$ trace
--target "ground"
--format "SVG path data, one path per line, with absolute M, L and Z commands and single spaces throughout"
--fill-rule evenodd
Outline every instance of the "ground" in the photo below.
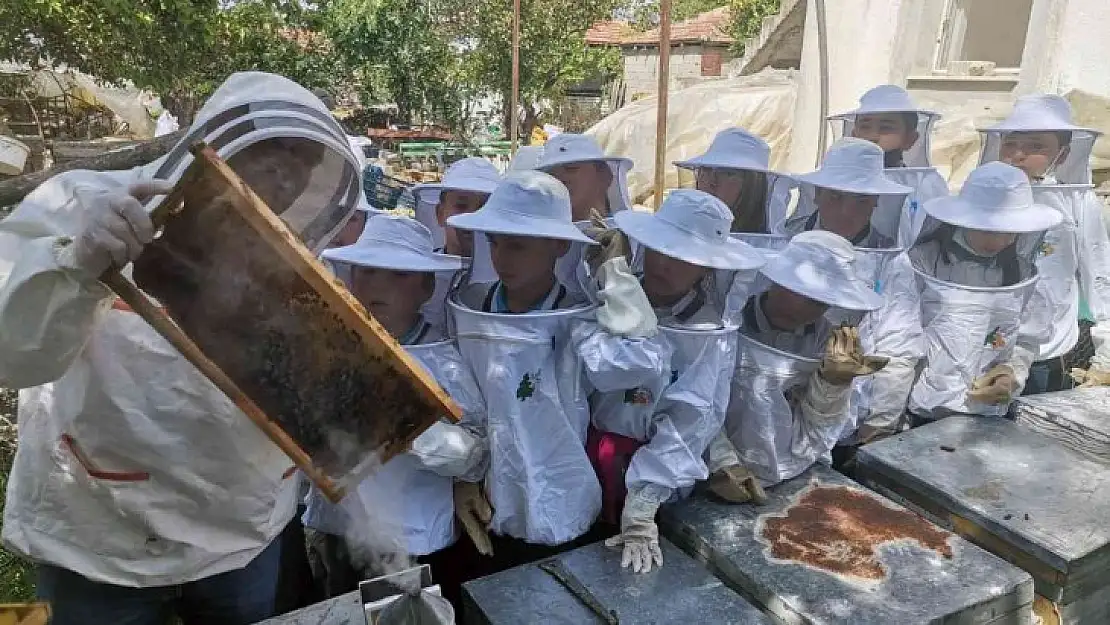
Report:
M 8 551 L 0 548 L 0 603 L 31 601 L 34 595 L 34 579 L 32 567 L 27 563 Z M 16 405 L 16 392 L 0 389 L 0 489 L 6 493 L 7 480 L 16 448 L 15 409 Z M 0 498 L 0 513 L 2 513 L 3 500 Z

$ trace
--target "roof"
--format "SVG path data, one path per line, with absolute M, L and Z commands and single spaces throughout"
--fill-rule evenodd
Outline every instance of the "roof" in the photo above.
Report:
M 677 43 L 718 43 L 724 45 L 731 44 L 734 40 L 728 33 L 731 20 L 729 8 L 725 6 L 705 12 L 687 20 L 671 25 L 670 39 L 672 44 Z M 658 46 L 660 39 L 659 29 L 655 28 L 641 34 L 626 37 L 620 43 L 624 46 Z
M 453 135 L 445 131 L 431 128 L 421 129 L 406 129 L 402 130 L 398 129 L 369 128 L 367 131 L 367 136 L 372 139 L 395 140 L 442 140 L 447 141 L 455 139 Z
M 585 40 L 587 45 L 598 45 L 602 46 L 606 45 L 619 46 L 625 38 L 635 34 L 635 29 L 627 22 L 615 20 L 608 20 L 595 23 L 585 34 Z

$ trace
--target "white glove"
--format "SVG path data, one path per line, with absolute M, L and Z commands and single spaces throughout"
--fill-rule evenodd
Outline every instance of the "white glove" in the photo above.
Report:
M 605 262 L 599 267 L 598 274 L 602 287 L 598 294 L 601 304 L 597 312 L 597 323 L 609 334 L 634 338 L 653 337 L 657 330 L 657 318 L 639 281 L 630 271 L 627 261 L 624 257 L 616 257 Z
M 660 505 L 670 497 L 672 489 L 649 483 L 630 489 L 626 497 L 621 519 L 621 533 L 604 541 L 607 547 L 613 548 L 623 545 L 623 552 L 621 566 L 625 568 L 631 567 L 635 573 L 646 573 L 651 572 L 653 561 L 656 567 L 661 567 L 663 563 L 658 537 L 658 528 L 654 519 Z
M 131 185 L 125 194 L 118 191 L 77 192 L 76 198 L 82 208 L 82 228 L 69 244 L 62 249 L 59 255 L 64 264 L 95 278 L 112 268 L 122 268 L 139 256 L 143 248 L 154 239 L 154 226 L 139 200 L 170 193 L 173 186 L 170 182 L 161 180 L 150 180 Z

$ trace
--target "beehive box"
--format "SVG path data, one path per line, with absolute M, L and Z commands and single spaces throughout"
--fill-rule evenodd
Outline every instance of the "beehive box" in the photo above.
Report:
M 404 450 L 416 436 L 442 416 L 459 418 L 458 408 L 426 372 L 389 335 L 327 271 L 284 224 L 209 148 L 194 147 L 195 162 L 178 185 L 184 203 L 158 212 L 165 225 L 161 236 L 145 250 L 132 269 L 136 284 L 159 301 L 174 322 L 265 416 L 241 406 L 277 443 L 286 436 L 295 443 L 291 458 L 334 499 L 375 465 Z
M 641 625 L 673 623 L 727 625 L 771 625 L 772 621 L 668 541 L 661 539 L 664 566 L 645 574 L 637 574 L 620 566 L 621 552 L 596 543 L 556 556 L 569 571 L 592 593 L 605 609 L 615 612 L 620 623 Z M 515 568 L 464 584 L 463 622 L 467 625 L 497 625 L 588 624 L 605 622 L 549 574 L 534 563 Z
M 1110 465 L 1110 387 L 1094 387 L 1041 394 L 1018 398 L 1015 404 L 1016 421 L 1023 426 L 1053 438 L 1062 444 L 1099 462 Z
M 798 477 L 770 489 L 767 506 L 722 504 L 699 496 L 661 509 L 661 530 L 672 541 L 709 564 L 718 577 L 787 624 L 904 625 L 928 624 L 1030 625 L 1033 583 L 1026 573 L 822 465 L 816 465 Z
M 858 456 L 858 474 L 868 485 L 905 501 L 933 519 L 1033 575 L 1037 593 L 1057 605 L 1064 624 L 1107 625 L 1110 616 L 1110 470 L 1051 439 L 1003 418 L 951 417 L 862 448 Z

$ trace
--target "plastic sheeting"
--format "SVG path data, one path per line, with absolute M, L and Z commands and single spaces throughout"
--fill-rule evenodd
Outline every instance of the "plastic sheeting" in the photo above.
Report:
M 784 167 L 789 144 L 797 89 L 797 71 L 769 69 L 754 75 L 713 81 L 670 92 L 668 108 L 666 188 L 693 185 L 693 174 L 683 171 L 681 181 L 672 161 L 688 159 L 704 152 L 717 132 L 730 126 L 741 126 L 764 138 L 772 148 L 771 168 Z M 585 133 L 596 138 L 607 154 L 632 158 L 635 164 L 628 176 L 629 191 L 634 203 L 654 205 L 653 198 L 657 100 L 653 97 L 639 100 L 622 108 L 601 121 Z

